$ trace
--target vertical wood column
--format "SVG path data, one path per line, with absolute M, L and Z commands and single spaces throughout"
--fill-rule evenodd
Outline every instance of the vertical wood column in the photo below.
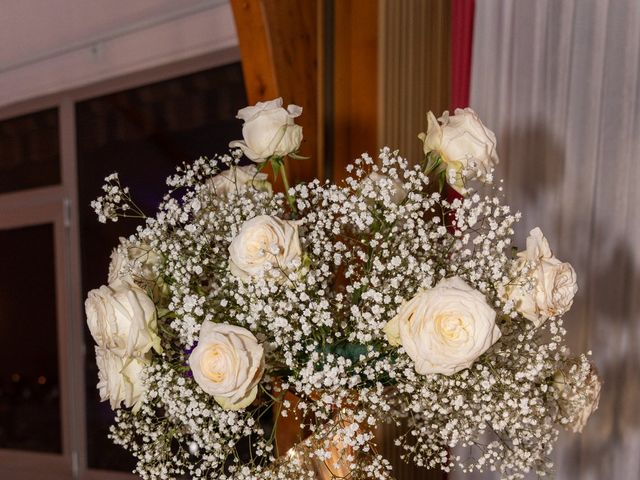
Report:
M 378 90 L 379 0 L 334 0 L 334 49 L 333 53 L 334 65 L 333 140 L 333 179 L 338 180 L 346 176 L 345 167 L 365 151 L 375 158 L 378 152 L 378 129 L 379 101 Z
M 313 158 L 289 163 L 294 182 L 327 175 L 336 182 L 345 177 L 345 166 L 365 151 L 374 157 L 383 144 L 400 149 L 406 157 L 419 161 L 423 153 L 417 134 L 426 128 L 426 112 L 431 109 L 438 115 L 449 106 L 451 95 L 451 22 L 450 0 L 231 0 L 236 20 L 248 97 L 250 103 L 282 96 L 286 102 L 304 106 L 302 119 L 305 141 L 300 153 Z M 397 480 L 416 478 L 439 480 L 446 478 L 446 474 L 418 469 L 403 462 L 392 440 L 399 433 L 392 425 L 379 428 L 380 451 L 392 462 Z M 286 451 L 299 434 L 294 424 L 287 425 L 281 448 Z M 330 161 L 325 172 L 325 150 Z M 324 144 L 325 127 L 329 143 Z
M 307 160 L 290 160 L 287 165 L 291 184 L 324 176 L 321 154 L 321 136 L 319 132 L 319 112 L 321 112 L 318 56 L 321 13 L 321 0 L 231 0 L 239 42 L 248 100 L 250 104 L 283 96 L 284 104 L 293 103 L 303 107 L 303 115 L 295 122 L 303 126 L 304 140 L 300 151 L 301 155 L 311 157 Z
M 299 154 L 310 158 L 297 160 L 289 159 L 287 163 L 287 172 L 291 185 L 325 177 L 324 170 L 322 108 L 323 88 L 320 79 L 323 42 L 323 0 L 231 0 L 239 42 L 245 84 L 249 104 L 282 97 L 285 105 L 294 104 L 303 107 L 303 114 L 295 122 L 303 127 L 303 142 Z M 277 454 L 283 455 L 301 439 L 300 421 L 292 415 L 278 418 Z M 279 178 L 275 183 L 276 188 L 283 189 L 282 183 Z M 286 398 L 295 403 L 292 394 Z

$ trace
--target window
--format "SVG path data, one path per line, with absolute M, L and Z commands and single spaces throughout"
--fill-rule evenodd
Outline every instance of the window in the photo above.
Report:
M 89 290 L 105 283 L 110 252 L 118 242 L 118 237 L 133 234 L 137 222 L 120 220 L 116 223 L 100 224 L 89 206 L 90 202 L 101 193 L 104 177 L 115 171 L 119 172 L 122 184 L 130 187 L 139 206 L 148 214 L 153 214 L 166 190 L 165 179 L 183 162 L 190 162 L 199 156 L 227 150 L 228 138 L 241 138 L 241 123 L 233 120 L 237 111 L 247 103 L 239 64 L 234 64 L 81 102 L 76 105 L 77 152 L 83 299 Z M 132 470 L 133 460 L 107 438 L 108 428 L 112 421 L 113 415 L 108 404 L 99 402 L 96 390 L 97 368 L 92 350 L 87 348 L 86 366 L 87 432 L 88 464 L 90 468 Z M 94 344 L 86 329 L 85 338 L 87 346 Z
M 0 278 L 0 339 L 5 339 L 0 350 L 0 448 L 61 453 L 60 387 L 58 369 L 57 327 L 55 275 L 54 225 L 50 223 L 41 224 L 0 230 L 0 256 L 2 267 Z M 31 301 L 36 291 L 38 302 Z
M 69 273 L 69 252 L 65 244 L 67 230 L 60 187 L 49 189 L 28 190 L 0 195 L 0 264 L 2 273 L 0 283 L 0 402 L 0 478 L 11 480 L 32 479 L 39 471 L 46 470 L 51 479 L 70 479 L 72 470 L 69 444 L 71 439 L 70 418 L 73 389 L 73 369 L 69 367 L 70 342 L 65 333 L 70 332 L 70 309 L 66 297 L 65 286 Z
M 106 437 L 113 417 L 108 403 L 100 402 L 96 391 L 97 375 L 92 340 L 85 324 L 83 302 L 88 291 L 106 283 L 109 256 L 119 237 L 135 230 L 136 221 L 100 224 L 88 203 L 100 194 L 104 176 L 118 170 L 122 183 L 130 186 L 141 207 L 152 215 L 166 189 L 164 180 L 179 163 L 226 150 L 228 139 L 241 138 L 241 122 L 233 120 L 238 109 L 247 104 L 240 64 L 234 63 L 172 78 L 166 71 L 161 82 L 149 77 L 143 86 L 138 78 L 128 89 L 109 92 L 109 85 L 97 87 L 91 96 L 86 90 L 50 99 L 38 110 L 0 118 L 0 266 L 3 274 L 0 279 L 0 479 L 28 479 L 44 475 L 49 479 L 112 479 L 115 471 L 130 472 L 135 461 Z
M 0 193 L 59 184 L 61 179 L 59 141 L 58 110 L 53 108 L 0 122 Z

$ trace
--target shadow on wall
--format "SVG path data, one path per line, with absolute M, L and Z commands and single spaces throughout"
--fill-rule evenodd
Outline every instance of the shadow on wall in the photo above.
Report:
M 621 465 L 626 465 L 626 472 L 633 475 L 625 478 L 640 478 L 640 457 L 629 458 L 628 452 L 640 452 L 640 418 L 638 407 L 640 396 L 640 365 L 639 356 L 640 338 L 638 324 L 640 317 L 640 302 L 638 296 L 640 289 L 640 270 L 632 245 L 628 241 L 619 239 L 613 249 L 599 251 L 597 244 L 593 256 L 603 260 L 591 271 L 590 288 L 578 301 L 586 303 L 589 312 L 594 312 L 590 324 L 590 344 L 593 348 L 594 360 L 603 382 L 599 408 L 581 435 L 565 435 L 562 439 L 562 455 L 558 467 L 569 479 L 575 472 L 575 466 L 580 465 L 581 480 L 600 480 L 608 472 L 617 472 Z M 610 233 L 608 229 L 596 226 L 600 235 L 595 238 L 605 238 Z
M 593 362 L 598 368 L 603 384 L 599 409 L 593 416 L 582 434 L 563 433 L 553 456 L 558 478 L 589 480 L 608 478 L 615 472 L 614 478 L 622 480 L 640 478 L 640 455 L 629 459 L 629 452 L 640 452 L 640 298 L 640 243 L 632 232 L 632 228 L 638 229 L 637 218 L 626 214 L 629 191 L 609 191 L 616 181 L 587 168 L 578 158 L 573 165 L 568 163 L 564 141 L 542 122 L 525 122 L 498 135 L 498 149 L 501 161 L 497 174 L 504 178 L 508 204 L 526 214 L 516 229 L 516 246 L 522 250 L 529 230 L 539 225 L 548 237 L 553 250 L 563 260 L 571 262 L 577 272 L 580 288 L 571 311 L 566 317 L 567 341 L 574 354 L 593 350 Z M 458 472 L 450 476 L 451 480 L 474 479 L 496 479 L 500 476 L 491 473 L 464 475 Z
M 554 138 L 546 124 L 540 119 L 520 127 L 512 128 L 498 136 L 498 150 L 501 160 L 498 170 L 506 181 L 510 201 L 514 203 L 526 213 L 538 210 L 534 207 L 554 196 L 553 192 L 559 192 L 563 186 L 565 167 L 565 153 L 562 143 Z M 503 152 L 508 152 L 507 158 Z M 537 221 L 534 217 L 529 219 Z
M 571 311 L 566 318 L 567 340 L 575 354 L 592 348 L 594 355 L 593 360 L 604 383 L 599 408 L 581 435 L 563 434 L 557 450 L 556 465 L 560 478 L 577 478 L 575 473 L 580 472 L 580 480 L 598 480 L 608 473 L 617 471 L 625 463 L 625 471 L 633 476 L 627 478 L 640 478 L 640 457 L 630 461 L 627 452 L 640 451 L 640 374 L 640 243 L 629 232 L 630 227 L 624 219 L 624 214 L 617 210 L 624 198 L 603 194 L 600 190 L 614 183 L 595 175 L 593 185 L 582 181 L 588 174 L 568 170 L 563 142 L 556 138 L 541 121 L 513 129 L 498 136 L 499 152 L 504 152 L 499 170 L 505 178 L 509 203 L 526 214 L 517 231 L 517 246 L 522 249 L 528 230 L 539 224 L 548 235 L 552 248 L 560 258 L 571 262 L 577 271 L 580 288 Z M 607 199 L 612 199 L 613 204 L 603 205 Z M 476 478 L 498 478 L 488 475 Z

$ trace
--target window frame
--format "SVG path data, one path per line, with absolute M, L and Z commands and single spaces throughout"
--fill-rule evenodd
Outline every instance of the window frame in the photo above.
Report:
M 67 332 L 70 327 L 70 312 L 66 292 L 67 266 L 69 262 L 69 253 L 66 247 L 67 227 L 62 206 L 56 200 L 59 196 L 60 187 L 47 187 L 31 194 L 26 190 L 16 194 L 6 194 L 12 198 L 3 198 L 0 202 L 0 230 L 12 229 L 47 224 L 53 225 L 53 238 L 56 297 L 56 322 L 58 358 L 58 369 L 60 394 L 60 410 L 61 454 L 4 449 L 0 449 L 0 474 L 11 473 L 13 479 L 26 479 L 38 478 L 39 469 L 36 465 L 45 466 L 49 478 L 69 478 L 72 471 L 70 418 L 73 412 L 70 407 L 73 391 L 73 372 L 65 368 L 70 352 Z
M 79 209 L 88 207 L 78 204 L 75 105 L 81 101 L 186 75 L 240 61 L 240 52 L 236 46 L 214 52 L 63 92 L 25 101 L 0 108 L 0 121 L 50 108 L 58 108 L 61 181 L 59 185 L 35 188 L 0 194 L 0 228 L 13 228 L 44 223 L 54 223 L 58 344 L 58 363 L 61 393 L 62 453 L 56 454 L 0 449 L 0 478 L 12 480 L 69 480 L 133 480 L 138 478 L 130 473 L 88 468 L 87 457 L 84 362 L 84 349 L 92 347 L 84 342 L 84 312 L 82 308 L 82 293 L 80 248 Z

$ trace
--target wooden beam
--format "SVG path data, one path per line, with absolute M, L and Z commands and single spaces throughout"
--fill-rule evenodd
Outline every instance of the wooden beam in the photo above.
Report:
M 321 0 L 231 0 L 238 36 L 247 95 L 250 104 L 283 96 L 285 104 L 293 103 L 303 107 L 303 114 L 297 121 L 303 128 L 304 139 L 300 154 L 311 158 L 307 160 L 291 160 L 287 166 L 291 184 L 323 176 L 323 163 L 321 159 L 321 140 L 318 117 L 320 112 L 318 72 L 319 26 Z
M 286 104 L 292 103 L 303 107 L 303 114 L 295 121 L 303 127 L 304 140 L 299 153 L 310 158 L 305 160 L 289 160 L 286 168 L 291 185 L 325 176 L 322 151 L 323 137 L 319 119 L 322 108 L 318 57 L 322 44 L 319 38 L 322 29 L 320 24 L 322 0 L 231 0 L 239 42 L 245 85 L 249 104 L 281 97 Z M 301 439 L 300 421 L 291 416 L 278 418 L 279 426 L 276 441 L 277 455 L 283 455 Z M 276 188 L 282 190 L 282 184 L 279 180 L 274 183 Z M 288 392 L 288 400 L 295 398 Z
M 313 159 L 288 164 L 294 182 L 323 177 L 324 149 L 323 129 L 325 121 L 331 143 L 326 145 L 331 161 L 331 179 L 338 181 L 345 177 L 345 166 L 365 151 L 375 158 L 383 140 L 419 157 L 422 152 L 416 135 L 425 128 L 424 115 L 429 108 L 439 113 L 450 104 L 450 15 L 449 0 L 231 0 L 236 22 L 249 103 L 282 96 L 286 102 L 301 105 L 305 110 L 301 118 L 305 139 L 301 153 Z M 447 477 L 441 472 L 430 472 L 403 463 L 392 440 L 399 432 L 392 426 L 382 426 L 379 430 L 380 449 L 394 465 L 398 479 L 419 478 L 439 480 Z M 278 440 L 280 452 L 286 452 L 298 439 L 301 433 L 294 420 L 281 418 Z M 329 116 L 324 120 L 324 84 L 331 89 Z M 325 33 L 323 13 L 331 10 L 330 26 Z M 324 35 L 330 36 L 331 51 L 324 51 Z M 325 63 L 330 67 L 325 78 Z

